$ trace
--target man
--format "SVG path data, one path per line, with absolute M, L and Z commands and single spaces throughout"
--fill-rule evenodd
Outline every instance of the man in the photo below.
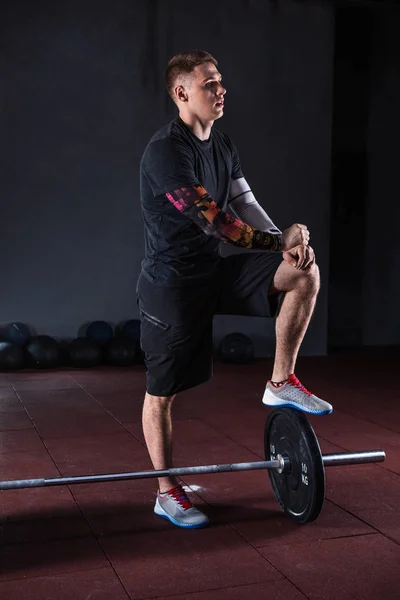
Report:
M 225 91 L 216 59 L 204 51 L 197 50 L 171 58 L 166 69 L 166 88 L 179 110 L 179 116 L 156 133 L 149 142 L 141 161 L 141 198 L 145 232 L 145 256 L 136 289 L 141 317 L 141 343 L 147 366 L 147 385 L 143 411 L 143 431 L 154 469 L 172 468 L 172 438 L 171 405 L 177 393 L 207 381 L 212 374 L 212 320 L 214 314 L 236 314 L 276 318 L 276 352 L 272 377 L 266 384 L 263 403 L 270 406 L 291 406 L 312 414 L 329 414 L 333 407 L 309 392 L 294 374 L 298 351 L 313 312 L 319 287 L 319 273 L 309 241 L 309 231 L 305 225 L 295 224 L 281 233 L 257 202 L 242 172 L 238 154 L 230 138 L 212 125 L 223 115 Z M 209 519 L 191 504 L 178 480 L 166 476 L 160 479 L 154 512 L 181 527 L 204 527 Z M 220 241 L 244 248 L 260 250 L 223 257 L 219 251 Z

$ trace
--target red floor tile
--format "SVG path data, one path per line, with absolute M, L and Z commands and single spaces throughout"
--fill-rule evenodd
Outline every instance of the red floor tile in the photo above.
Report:
M 357 418 L 361 418 L 363 422 L 368 421 L 400 433 L 400 395 L 395 387 L 392 374 L 388 371 L 383 371 L 381 375 L 376 376 L 376 384 L 370 378 L 363 385 L 364 375 L 347 380 L 334 374 L 319 382 L 316 392 L 333 404 L 334 410 L 332 416 L 338 411 L 351 415 Z M 381 383 L 387 380 L 386 384 Z
M 392 470 L 400 474 L 400 434 L 359 418 L 344 413 L 337 410 L 327 419 L 318 419 L 314 417 L 310 419 L 315 429 L 317 435 L 337 444 L 349 451 L 355 451 L 379 449 L 384 449 L 386 453 L 386 460 L 380 465 L 386 468 Z
M 96 411 L 75 410 L 75 411 L 67 410 L 58 412 L 57 415 L 45 414 L 39 415 L 31 414 L 31 417 L 41 437 L 47 441 L 51 439 L 59 438 L 64 439 L 66 435 L 70 438 L 75 437 L 83 437 L 87 435 L 97 436 L 115 434 L 124 432 L 124 427 L 111 416 L 104 412 Z
M 60 518 L 81 516 L 71 493 L 66 487 L 12 489 L 0 491 L 0 519 L 5 521 L 36 520 L 59 517 Z M 25 453 L 4 454 L 0 455 L 0 471 L 2 480 L 6 481 L 20 479 L 48 478 L 59 477 L 59 472 L 48 454 L 31 452 Z
M 47 451 L 43 443 L 38 434 L 35 430 L 24 430 L 22 431 L 0 431 L 0 454 L 9 453 L 23 452 L 42 453 L 47 454 Z M 1 419 L 1 413 L 0 415 L 0 421 Z
M 144 396 L 142 391 L 138 394 L 131 391 L 110 391 L 102 393 L 100 392 L 93 393 L 93 398 L 119 421 L 123 423 L 141 423 Z M 184 402 L 178 397 L 173 406 L 173 416 L 174 422 L 191 416 L 192 412 L 190 408 L 190 404 Z
M 82 518 L 71 518 L 66 514 L 58 518 L 40 519 L 20 521 L 2 521 L 0 528 L 0 547 L 13 544 L 40 542 L 72 538 L 85 538 L 93 536 L 86 521 Z M 61 514 L 59 508 L 54 514 Z
M 97 382 L 101 381 L 110 380 L 125 379 L 127 371 L 124 370 L 121 374 L 119 370 L 117 371 L 111 367 L 104 365 L 99 367 L 83 369 L 78 368 L 70 369 L 69 372 L 70 377 L 80 385 L 90 382 Z
M 0 548 L 0 581 L 53 575 L 60 573 L 82 571 L 110 566 L 95 538 L 83 538 L 81 539 L 66 539 L 58 541 L 49 541 L 42 543 L 16 544 Z
M 74 382 L 81 386 L 95 397 L 96 393 L 113 392 L 129 392 L 144 397 L 145 389 L 145 371 L 144 367 L 135 367 L 133 368 L 124 370 L 114 369 L 94 370 L 86 373 L 82 372 L 79 373 L 71 371 L 70 374 Z
M 235 400 L 234 409 L 231 402 L 229 409 L 226 407 L 221 412 L 217 410 L 210 411 L 194 408 L 192 412 L 195 414 L 197 419 L 202 421 L 207 425 L 251 451 L 263 459 L 264 455 L 264 434 L 266 422 L 270 409 L 257 402 L 252 401 Z M 319 417 L 315 419 L 327 419 L 331 417 Z M 342 450 L 337 445 L 334 451 Z
M 263 459 L 256 455 L 232 440 L 224 440 L 212 446 L 208 444 L 200 444 L 197 446 L 195 442 L 191 445 L 187 444 L 187 446 L 176 444 L 176 450 L 174 450 L 175 462 L 175 466 L 209 465 L 220 464 L 226 464 L 248 462 L 258 462 Z M 182 477 L 188 485 L 201 485 L 200 477 L 207 477 L 216 483 L 220 475 L 224 476 L 225 474 L 217 473 L 219 474 L 199 475 L 188 475 Z M 235 473 L 234 475 L 241 473 Z
M 64 471 L 68 471 L 68 474 L 74 474 L 77 469 L 84 468 L 94 470 L 101 468 L 108 467 L 119 462 L 122 464 L 132 466 L 133 458 L 140 458 L 141 461 L 146 460 L 146 466 L 149 466 L 149 460 L 147 451 L 140 442 L 133 437 L 128 431 L 124 430 L 121 433 L 98 436 L 87 436 L 84 438 L 73 438 L 65 437 L 62 439 L 52 439 L 48 441 L 48 450 L 57 464 L 63 466 Z
M 239 410 L 233 410 L 231 405 L 231 409 L 221 412 L 218 411 L 206 413 L 195 412 L 198 417 L 221 433 L 255 453 L 261 458 L 264 456 L 264 432 L 265 422 L 267 415 L 267 410 L 264 406 L 264 410 L 241 406 Z
M 333 355 L 322 357 L 300 357 L 296 371 L 301 380 L 316 393 L 326 394 L 328 400 L 333 400 L 335 404 L 339 402 L 341 411 L 344 405 L 367 401 L 373 397 L 376 407 L 400 396 L 395 384 L 393 375 L 398 367 L 399 353 L 395 354 L 392 349 L 391 360 L 388 360 L 388 355 L 380 359 L 381 349 L 375 349 L 372 356 L 367 360 L 359 354 L 346 353 L 341 356 Z
M 357 513 L 358 517 L 368 523 L 378 531 L 386 536 L 393 541 L 400 545 L 400 531 L 398 501 L 396 507 L 387 507 L 387 506 L 375 508 L 374 510 L 358 510 Z
M 15 410 L 19 410 L 23 409 L 22 405 L 15 391 L 10 387 L 0 387 L 0 412 L 11 412 Z
M 330 377 L 319 383 L 319 391 L 322 391 L 329 401 L 332 401 L 334 408 L 344 411 L 355 408 L 361 410 L 365 407 L 373 405 L 377 412 L 382 408 L 390 408 L 396 405 L 396 402 L 399 398 L 399 394 L 393 386 L 393 379 L 388 380 L 392 383 L 385 388 L 380 386 L 374 386 L 369 382 L 363 385 L 359 378 L 349 381 Z
M 117 434 L 108 434 L 97 436 L 86 436 L 71 438 L 53 438 L 46 441 L 50 453 L 61 472 L 63 476 L 73 476 L 151 470 L 152 466 L 147 450 L 127 431 Z M 120 482 L 101 483 L 73 485 L 74 494 L 93 492 L 95 488 L 100 491 L 104 489 L 119 489 L 132 482 Z M 139 489 L 141 479 L 136 484 Z
M 129 394 L 137 401 L 143 401 L 145 395 L 146 387 L 144 373 L 137 375 L 137 374 L 130 379 L 120 377 L 116 379 L 95 380 L 91 382 L 80 385 L 88 393 L 95 398 L 96 398 L 98 394 L 111 393 L 122 393 Z
M 97 368 L 87 369 L 70 369 L 69 372 L 70 377 L 80 385 L 84 386 L 93 383 L 98 386 L 99 382 L 103 384 L 109 382 L 118 384 L 119 383 L 126 385 L 136 386 L 143 385 L 143 377 L 145 374 L 145 367 L 142 365 L 135 365 L 131 367 L 121 369 L 105 366 L 101 366 Z
M 171 528 L 170 524 L 154 515 L 153 510 L 155 499 L 156 487 L 147 482 L 148 491 L 143 491 L 143 486 L 138 490 L 134 485 L 126 486 L 122 489 L 105 489 L 101 492 L 82 493 L 77 496 L 78 504 L 94 532 L 98 536 L 110 535 L 115 536 L 131 533 L 144 533 L 148 531 L 167 529 Z
M 315 543 L 280 547 L 279 552 L 274 548 L 259 549 L 263 555 L 311 600 L 354 600 L 355 598 L 365 600 L 393 600 L 398 597 L 400 582 L 400 547 L 379 534 L 326 540 Z
M 181 419 L 174 422 L 173 427 L 174 444 L 173 448 L 174 458 L 177 467 L 178 464 L 183 466 L 208 464 L 203 462 L 207 457 L 212 461 L 214 456 L 218 455 L 219 449 L 223 450 L 232 447 L 237 449 L 238 444 L 222 433 L 219 432 L 205 423 L 195 418 L 190 419 Z M 141 423 L 128 423 L 124 426 L 144 445 L 145 441 Z M 256 456 L 253 460 L 257 460 Z
M 225 526 L 193 531 L 181 530 L 175 527 L 155 533 L 134 534 L 126 536 L 101 538 L 101 544 L 128 593 L 134 598 L 143 598 L 156 597 L 161 593 L 167 596 L 173 594 L 188 594 L 196 591 L 265 582 L 282 579 L 282 575 L 265 560 L 230 527 Z
M 244 585 L 236 587 L 232 587 L 180 595 L 166 596 L 157 596 L 157 600 L 270 600 L 303 600 L 307 598 L 288 581 L 271 581 L 267 583 Z
M 18 392 L 40 390 L 38 391 L 50 390 L 75 389 L 77 386 L 75 382 L 70 378 L 68 374 L 56 375 L 49 372 L 41 374 L 33 374 L 24 378 L 14 375 L 10 378 L 13 388 Z
M 55 477 L 59 474 L 49 454 L 41 451 L 39 453 L 27 452 L 23 452 L 0 454 L 0 472 L 3 480 L 13 479 L 27 479 L 43 477 Z
M 117 433 L 124 430 L 121 424 L 92 398 L 81 389 L 50 392 L 43 396 L 40 392 L 19 392 L 21 400 L 40 434 L 44 439 L 71 437 L 78 437 L 88 435 Z
M 350 414 L 355 417 L 362 419 L 363 422 L 367 421 L 400 434 L 400 400 L 396 398 L 393 404 L 377 405 L 375 399 L 371 398 L 369 403 L 352 404 L 343 408 L 343 412 Z
M 334 454 L 341 453 L 345 452 L 346 450 L 340 446 L 336 445 L 329 441 L 324 439 L 317 436 L 318 441 L 322 455 Z
M 364 520 L 370 525 L 400 543 L 400 520 L 398 516 L 400 501 L 400 477 L 384 469 L 378 465 L 360 465 L 327 471 L 327 497 L 357 517 Z
M 22 521 L 35 521 L 40 522 L 46 519 L 67 519 L 76 518 L 81 516 L 79 509 L 69 489 L 65 486 L 56 487 L 24 489 L 18 490 L 6 490 L 0 491 L 0 520 L 4 523 L 8 523 Z
M 28 368 L 8 373 L 8 377 L 11 382 L 25 380 L 41 380 L 54 379 L 52 380 L 62 379 L 69 376 L 69 368 L 60 367 L 59 368 L 45 369 L 28 369 Z
M 353 412 L 354 416 L 361 416 L 366 419 L 380 426 L 385 428 L 390 429 L 400 434 L 400 401 L 399 404 L 396 408 L 385 409 L 381 409 L 378 414 L 373 406 L 368 407 L 367 409 L 359 412 Z
M 251 391 L 249 391 L 249 385 L 245 386 L 246 376 L 243 381 L 239 378 L 237 373 L 232 383 L 227 383 L 227 378 L 216 371 L 213 379 L 205 384 L 189 390 L 177 396 L 174 402 L 173 411 L 179 405 L 190 413 L 190 416 L 196 416 L 202 419 L 206 414 L 211 420 L 216 414 L 224 415 L 228 415 L 233 412 L 233 407 L 235 407 L 235 412 L 241 412 L 244 407 L 252 406 L 265 409 L 262 404 L 258 404 L 265 386 L 265 381 L 263 387 L 252 381 Z M 228 380 L 232 379 L 232 372 L 231 376 Z
M 30 429 L 34 429 L 34 426 L 31 420 L 24 410 L 13 410 L 15 411 L 4 412 L 0 412 L 0 431 L 14 431 Z
M 387 508 L 393 509 L 400 504 L 400 477 L 390 472 L 378 465 L 356 465 L 326 469 L 327 491 L 328 498 L 337 504 L 354 513 L 359 510 L 371 510 Z
M 57 410 L 65 408 L 72 408 L 89 407 L 98 408 L 96 401 L 87 394 L 86 391 L 80 388 L 69 389 L 51 390 L 52 389 L 19 391 L 17 393 L 23 406 L 29 409 L 34 409 L 38 411 L 47 412 L 53 408 Z
M 0 398 L 0 414 L 11 413 L 24 413 L 25 411 L 24 407 L 14 392 L 13 392 L 7 397 Z
M 97 600 L 128 600 L 129 597 L 112 569 L 108 567 L 70 573 L 55 574 L 51 576 L 27 578 L 0 582 L 0 597 L 10 600 L 35 600 L 39 599 L 69 600 L 86 600 L 90 599 Z
M 121 423 L 126 423 L 141 422 L 143 402 L 143 398 L 142 395 L 138 397 L 130 392 L 110 392 L 100 393 L 101 392 L 94 394 L 93 398 Z
M 285 515 L 274 496 L 269 480 L 263 473 L 251 472 L 220 475 L 213 486 L 209 475 L 208 486 L 202 486 L 200 480 L 196 493 L 208 503 L 207 513 L 213 523 L 229 523 L 247 540 L 255 547 L 280 544 L 309 543 L 317 540 L 357 535 L 375 532 L 373 528 L 341 508 L 326 500 L 318 519 L 312 523 L 301 526 L 295 523 Z
M 332 380 L 327 380 L 319 391 L 321 395 L 333 404 L 334 410 L 332 415 L 339 411 L 385 427 L 395 430 L 399 423 L 400 414 L 399 405 L 400 396 L 396 391 L 389 388 L 384 392 L 377 390 L 369 389 L 367 385 L 363 387 L 359 385 L 353 390 L 349 384 L 337 382 L 334 384 Z M 394 422 L 388 421 L 386 425 L 379 422 L 385 420 L 389 414 L 394 417 Z

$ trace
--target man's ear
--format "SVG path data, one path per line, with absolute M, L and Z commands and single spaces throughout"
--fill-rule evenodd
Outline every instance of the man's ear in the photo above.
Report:
M 187 102 L 188 98 L 188 97 L 187 93 L 185 89 L 181 84 L 174 89 L 176 99 L 182 102 Z

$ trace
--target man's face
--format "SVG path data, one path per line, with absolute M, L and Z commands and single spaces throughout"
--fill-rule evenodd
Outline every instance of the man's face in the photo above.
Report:
M 196 67 L 191 75 L 190 83 L 186 86 L 182 86 L 184 89 L 184 95 L 180 98 L 185 99 L 186 109 L 203 121 L 213 121 L 219 118 L 223 115 L 224 103 L 224 96 L 227 90 L 221 85 L 222 77 L 217 68 L 211 63 L 205 63 Z

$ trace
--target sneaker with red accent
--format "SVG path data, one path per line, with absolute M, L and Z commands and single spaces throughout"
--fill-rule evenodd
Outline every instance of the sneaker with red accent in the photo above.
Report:
M 175 525 L 179 527 L 190 528 L 201 528 L 207 526 L 209 522 L 209 518 L 196 508 L 192 504 L 181 485 L 179 485 L 162 494 L 158 490 L 154 511 L 157 515 L 170 521 Z
M 303 386 L 297 377 L 292 373 L 288 380 L 283 384 L 279 386 L 275 386 L 271 381 L 268 381 L 266 387 L 262 401 L 266 405 L 276 407 L 292 407 L 304 412 L 316 415 L 323 415 L 332 413 L 333 409 L 332 405 L 313 394 Z

